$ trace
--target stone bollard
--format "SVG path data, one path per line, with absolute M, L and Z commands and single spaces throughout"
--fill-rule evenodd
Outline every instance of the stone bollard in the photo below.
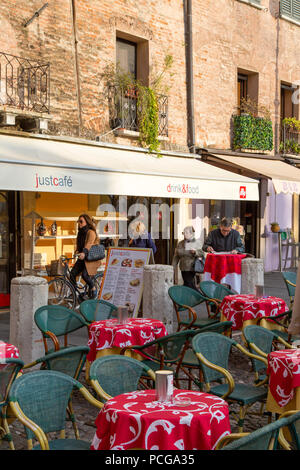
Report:
M 146 265 L 144 268 L 144 278 L 143 301 L 143 318 L 154 318 L 163 322 L 166 327 L 168 334 L 175 332 L 177 327 L 177 319 L 175 318 L 175 314 L 172 302 L 168 294 L 168 289 L 175 283 L 173 282 L 174 276 L 174 270 L 172 266 L 155 264 L 157 265 Z
M 259 258 L 244 258 L 242 261 L 242 265 L 241 270 L 242 268 L 241 281 L 241 294 L 255 294 L 255 285 L 264 285 L 264 260 Z
M 48 286 L 47 282 L 44 278 L 35 276 L 14 277 L 11 282 L 10 328 L 10 343 L 18 347 L 20 354 L 20 358 L 25 364 L 31 362 L 45 354 L 42 338 L 42 334 L 35 324 L 34 319 L 34 313 L 40 307 L 48 304 Z

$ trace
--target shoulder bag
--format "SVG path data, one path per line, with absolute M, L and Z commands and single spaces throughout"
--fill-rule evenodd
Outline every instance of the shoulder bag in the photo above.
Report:
M 199 258 L 199 257 L 195 259 L 194 266 L 194 271 L 198 273 L 202 273 L 204 272 L 204 268 L 205 262 L 203 258 Z
M 86 259 L 88 261 L 97 261 L 102 259 L 105 258 L 105 248 L 103 244 L 99 243 L 100 244 L 94 245 L 92 246 L 88 252 Z

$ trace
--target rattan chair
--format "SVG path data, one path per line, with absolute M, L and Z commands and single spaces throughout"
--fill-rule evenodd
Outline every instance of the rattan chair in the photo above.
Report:
M 220 334 L 212 332 L 202 333 L 195 336 L 192 341 L 192 347 L 199 360 L 204 379 L 206 391 L 224 399 L 229 403 L 237 403 L 240 407 L 238 419 L 239 432 L 243 431 L 244 420 L 249 408 L 255 403 L 259 402 L 263 404 L 267 396 L 267 388 L 262 385 L 256 386 L 251 384 L 237 383 L 234 380 L 228 369 L 229 358 L 232 347 L 236 347 L 239 351 L 247 356 L 260 361 L 267 365 L 267 360 L 257 355 L 251 353 L 241 345 L 232 339 Z M 213 385 L 214 381 L 219 384 Z M 225 380 L 225 383 L 219 383 Z
M 216 450 L 281 450 L 300 450 L 300 444 L 298 434 L 296 430 L 296 424 L 300 419 L 300 412 L 292 411 L 288 417 L 283 415 L 279 419 L 256 430 L 250 433 L 241 433 L 231 434 L 224 437 L 219 441 L 216 447 Z M 292 441 L 288 442 L 285 438 L 283 432 L 287 428 Z
M 94 300 L 90 299 L 85 301 L 81 303 L 79 309 L 81 314 L 86 322 L 90 324 L 95 321 L 105 320 L 111 318 L 116 311 L 117 313 L 117 308 L 115 305 L 104 300 Z
M 179 285 L 181 286 L 173 286 L 169 288 L 168 293 L 173 303 L 177 318 L 178 326 L 177 331 L 183 329 L 200 328 L 218 322 L 217 312 L 212 314 L 208 305 L 215 305 L 217 310 L 219 304 L 215 301 L 206 297 L 195 289 Z M 205 303 L 207 308 L 208 318 L 198 318 L 194 307 L 202 304 Z M 183 318 L 182 315 L 184 311 L 188 311 L 188 318 Z
M 92 362 L 89 372 L 89 377 L 88 381 L 94 389 L 101 400 L 105 401 L 120 394 L 137 390 L 141 379 L 146 373 L 155 382 L 155 373 L 140 361 L 126 356 L 118 355 L 110 355 L 99 358 Z
M 57 371 L 40 370 L 24 374 L 15 381 L 12 386 L 9 395 L 9 403 L 16 417 L 25 427 L 28 443 L 28 449 L 43 450 L 89 450 L 91 443 L 86 441 L 72 438 L 66 438 L 65 426 L 66 418 L 66 412 L 70 397 L 74 389 L 82 394 L 85 399 L 91 404 L 101 409 L 104 405 L 94 398 L 86 388 L 76 380 L 69 376 Z M 59 438 L 49 440 L 45 434 L 52 432 L 59 432 Z M 33 445 L 33 438 L 37 439 L 39 444 Z
M 70 376 L 76 380 L 79 380 L 79 377 L 86 360 L 86 357 L 89 351 L 89 347 L 85 346 L 80 346 L 76 347 L 70 347 L 64 348 L 52 353 L 49 353 L 42 357 L 37 359 L 31 363 L 25 365 L 22 369 L 28 369 L 41 363 L 41 370 L 52 370 L 64 373 Z M 79 433 L 73 409 L 71 396 L 70 398 L 67 410 L 69 415 L 69 418 L 73 426 L 76 439 L 79 439 Z
M 293 305 L 295 293 L 296 285 L 297 273 L 293 272 L 285 271 L 281 273 L 282 275 L 287 288 L 290 300 L 290 304 L 289 308 L 291 309 Z
M 292 315 L 292 310 L 288 310 L 288 311 L 278 315 L 276 317 L 272 316 L 268 316 L 257 319 L 257 326 L 264 326 L 266 323 L 268 326 L 267 328 L 278 335 L 287 342 L 291 342 L 295 339 L 299 339 L 299 336 L 295 336 L 288 333 L 288 328 Z
M 174 370 L 174 383 L 179 389 L 181 381 L 188 380 L 188 389 L 191 389 L 193 382 L 199 385 L 199 379 L 201 382 L 201 376 L 199 377 L 200 368 L 199 367 L 199 362 L 192 349 L 191 344 L 192 338 L 197 334 L 202 332 L 213 331 L 220 333 L 227 333 L 231 331 L 232 322 L 218 322 L 202 328 L 187 330 L 183 330 L 173 334 L 168 335 L 142 345 L 135 345 L 123 348 L 120 353 L 125 355 L 127 351 L 133 352 L 139 354 L 139 358 L 143 363 L 154 371 L 159 370 Z M 194 375 L 195 369 L 197 372 L 197 376 Z
M 203 294 L 204 296 L 217 302 L 217 315 L 219 314 L 220 306 L 225 296 L 230 295 L 237 295 L 235 294 L 237 293 L 232 290 L 221 284 L 217 283 L 214 281 L 202 281 L 199 286 L 200 290 Z M 214 305 L 212 309 L 215 309 Z
M 14 445 L 11 433 L 10 434 L 9 424 L 10 418 L 8 410 L 9 410 L 9 406 L 8 395 L 11 387 L 18 374 L 24 365 L 24 364 L 21 360 L 13 358 L 1 358 L 0 361 L 0 439 L 4 440 L 9 442 L 9 446 L 11 450 L 14 450 Z
M 46 305 L 37 309 L 34 316 L 34 320 L 37 326 L 40 330 L 42 334 L 45 349 L 45 353 L 53 352 L 53 350 L 48 350 L 48 345 L 47 340 L 50 338 L 54 345 L 54 351 L 57 351 L 62 348 L 59 341 L 59 337 L 64 337 L 64 347 L 68 347 L 68 334 L 69 334 L 83 327 L 88 327 L 88 323 L 78 314 L 72 310 L 62 306 L 52 305 Z

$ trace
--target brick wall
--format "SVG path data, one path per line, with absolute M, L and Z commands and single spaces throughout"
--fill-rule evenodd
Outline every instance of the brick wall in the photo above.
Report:
M 71 0 L 48 0 L 49 6 L 24 29 L 24 23 L 45 3 L 38 0 L 2 0 L 0 4 L 0 51 L 51 63 L 51 120 L 49 132 L 60 135 L 79 136 L 94 139 L 97 135 L 109 132 L 107 103 L 102 92 L 101 74 L 107 65 L 116 61 L 116 35 L 120 33 L 149 41 L 149 62 L 152 75 L 162 69 L 165 55 L 170 54 L 175 59 L 170 74 L 164 78 L 169 88 L 169 141 L 162 144 L 165 149 L 186 150 L 187 137 L 184 16 L 182 0 L 114 0 L 75 0 L 78 76 L 76 72 L 75 48 Z M 229 148 L 231 115 L 235 112 L 237 97 L 237 68 L 259 73 L 259 101 L 270 108 L 274 125 L 278 123 L 279 116 L 280 80 L 292 83 L 300 78 L 300 61 L 299 52 L 300 27 L 287 21 L 278 18 L 278 0 L 262 0 L 263 11 L 236 0 L 193 0 L 194 89 L 196 145 Z M 109 134 L 105 139 L 127 145 L 138 145 L 137 139 L 126 139 Z M 79 86 L 80 100 L 76 93 Z

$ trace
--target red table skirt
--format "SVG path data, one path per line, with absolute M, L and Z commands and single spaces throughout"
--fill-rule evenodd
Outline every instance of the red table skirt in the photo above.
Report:
M 268 356 L 268 367 L 267 372 L 269 376 L 269 389 L 274 399 L 280 407 L 284 407 L 291 401 L 294 396 L 294 389 L 300 386 L 300 351 L 296 349 L 291 349 L 289 350 L 275 351 L 270 353 Z
M 19 351 L 17 347 L 11 344 L 0 341 L 0 359 L 3 358 L 15 358 L 19 359 Z
M 91 446 L 91 450 L 123 450 L 136 448 L 150 450 L 209 450 L 214 449 L 221 438 L 230 433 L 230 428 L 228 404 L 220 398 L 210 394 L 176 389 L 174 393 L 174 397 L 190 398 L 190 404 L 180 405 L 169 402 L 162 403 L 155 400 L 155 390 L 147 390 L 122 394 L 109 400 L 100 412 L 96 420 L 97 429 Z
M 243 323 L 248 320 L 255 320 L 255 319 L 267 316 L 276 316 L 289 310 L 288 307 L 283 299 L 269 296 L 265 298 L 256 299 L 255 295 L 231 295 L 229 296 L 225 296 L 221 304 L 220 309 L 221 312 L 226 319 L 233 322 L 232 329 L 237 330 L 243 328 Z
M 94 322 L 89 326 L 89 338 L 88 345 L 90 348 L 90 352 L 88 353 L 87 360 L 91 362 L 95 360 L 97 352 L 102 349 L 117 347 L 123 348 L 127 346 L 138 345 L 143 345 L 146 343 L 167 335 L 166 329 L 164 325 L 161 321 L 155 319 L 138 318 L 130 319 L 125 325 L 118 324 L 117 319 L 105 320 Z

